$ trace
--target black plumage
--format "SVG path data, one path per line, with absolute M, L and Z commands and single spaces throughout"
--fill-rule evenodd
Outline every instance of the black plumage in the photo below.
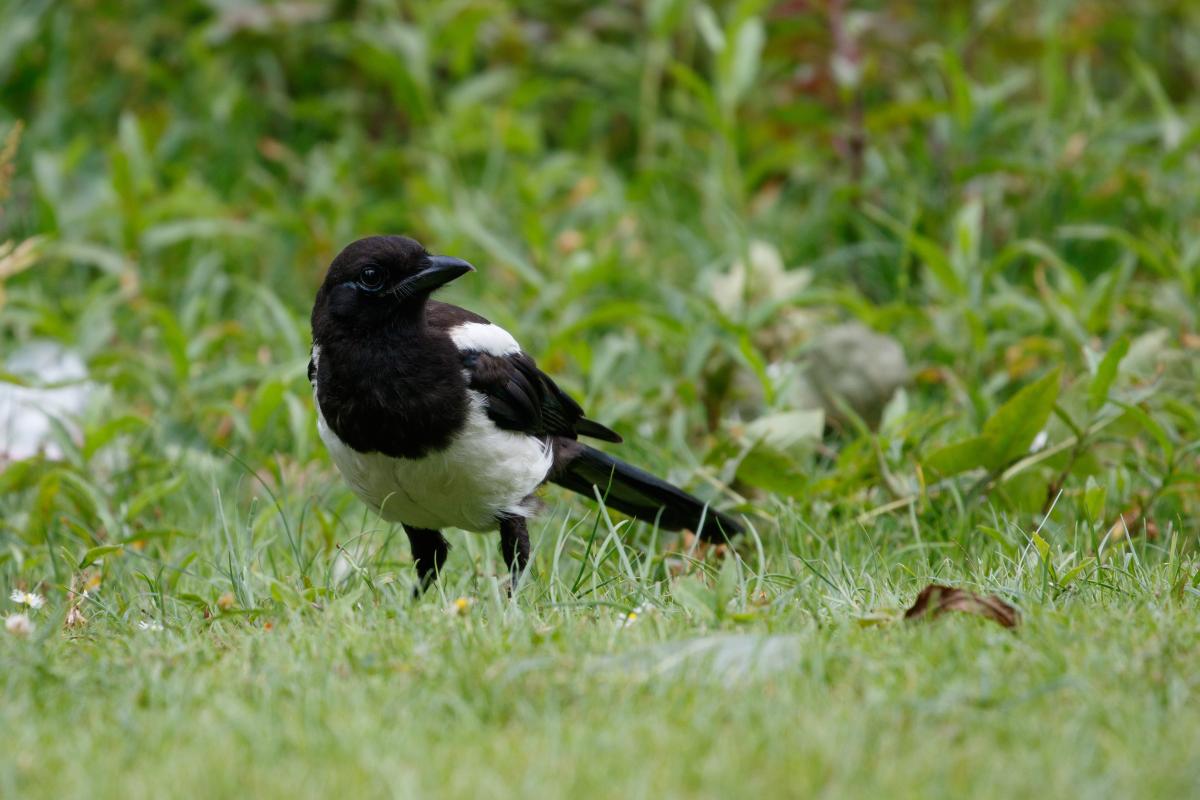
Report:
M 537 504 L 528 501 L 538 484 L 549 481 L 592 498 L 597 489 L 610 507 L 670 530 L 690 528 L 706 539 L 723 540 L 743 530 L 737 521 L 669 483 L 576 440 L 583 436 L 619 444 L 619 434 L 587 417 L 578 403 L 561 389 L 507 333 L 476 313 L 429 299 L 429 292 L 472 269 L 464 261 L 430 255 L 412 238 L 391 236 L 362 239 L 343 250 L 331 265 L 312 312 L 314 351 L 309 367 L 324 438 L 338 466 L 357 493 L 384 516 L 404 523 L 423 587 L 438 574 L 449 550 L 440 527 L 500 528 L 503 558 L 519 576 L 529 556 L 526 518 Z
M 501 356 L 469 351 L 463 353 L 463 363 L 470 376 L 469 387 L 486 395 L 488 400 L 487 415 L 501 428 L 541 436 L 563 436 L 574 438 L 581 435 L 616 443 L 623 441 L 619 435 L 601 424 L 584 417 L 582 408 L 537 367 L 532 358 L 523 352 Z

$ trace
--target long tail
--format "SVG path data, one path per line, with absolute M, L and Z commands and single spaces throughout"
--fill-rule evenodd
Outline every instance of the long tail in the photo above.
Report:
M 596 486 L 607 505 L 639 520 L 654 523 L 667 530 L 691 529 L 707 541 L 723 541 L 743 532 L 743 526 L 730 516 L 705 505 L 702 501 L 652 474 L 576 441 L 561 439 L 555 443 L 555 465 L 549 477 L 551 482 L 592 499 Z

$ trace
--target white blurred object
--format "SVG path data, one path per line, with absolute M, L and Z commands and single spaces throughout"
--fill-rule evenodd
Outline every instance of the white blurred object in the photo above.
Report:
M 53 438 L 52 420 L 57 420 L 73 433 L 77 434 L 76 420 L 83 412 L 94 386 L 86 381 L 87 373 L 83 360 L 78 354 L 50 341 L 33 341 L 19 347 L 5 360 L 4 371 L 34 385 L 26 386 L 0 381 L 0 467 L 9 462 L 27 459 L 40 454 L 52 460 L 61 460 L 64 454 Z
M 806 269 L 787 269 L 780 253 L 774 245 L 760 240 L 750 241 L 748 249 L 748 264 L 741 260 L 734 262 L 726 273 L 716 276 L 712 281 L 710 293 L 718 307 L 728 315 L 734 315 L 744 311 L 747 304 L 751 306 L 766 302 L 778 302 L 791 299 L 805 289 L 812 282 L 812 272 Z

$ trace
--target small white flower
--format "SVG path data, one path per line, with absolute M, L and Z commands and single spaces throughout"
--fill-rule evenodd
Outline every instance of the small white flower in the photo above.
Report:
M 163 627 L 161 623 L 157 621 L 149 621 L 143 620 L 138 622 L 138 629 L 145 631 L 162 631 Z
M 22 637 L 27 636 L 33 631 L 33 624 L 27 615 L 23 613 L 18 613 L 7 616 L 5 623 L 6 630 L 11 634 Z
M 617 627 L 621 629 L 629 627 L 638 621 L 637 620 L 649 610 L 650 606 L 646 604 L 641 604 L 618 620 Z
M 45 604 L 45 598 L 36 593 L 23 591 L 15 588 L 10 595 L 10 599 L 16 603 L 27 606 L 32 609 L 39 609 Z

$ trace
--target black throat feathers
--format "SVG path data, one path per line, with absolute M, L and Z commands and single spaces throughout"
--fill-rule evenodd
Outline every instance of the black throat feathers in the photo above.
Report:
M 316 399 L 327 424 L 346 445 L 361 453 L 379 452 L 392 457 L 418 458 L 446 447 L 465 422 L 468 411 L 468 395 L 459 352 L 448 336 L 428 327 L 424 316 L 368 338 L 331 331 L 326 335 L 315 325 L 317 355 L 315 367 Z

